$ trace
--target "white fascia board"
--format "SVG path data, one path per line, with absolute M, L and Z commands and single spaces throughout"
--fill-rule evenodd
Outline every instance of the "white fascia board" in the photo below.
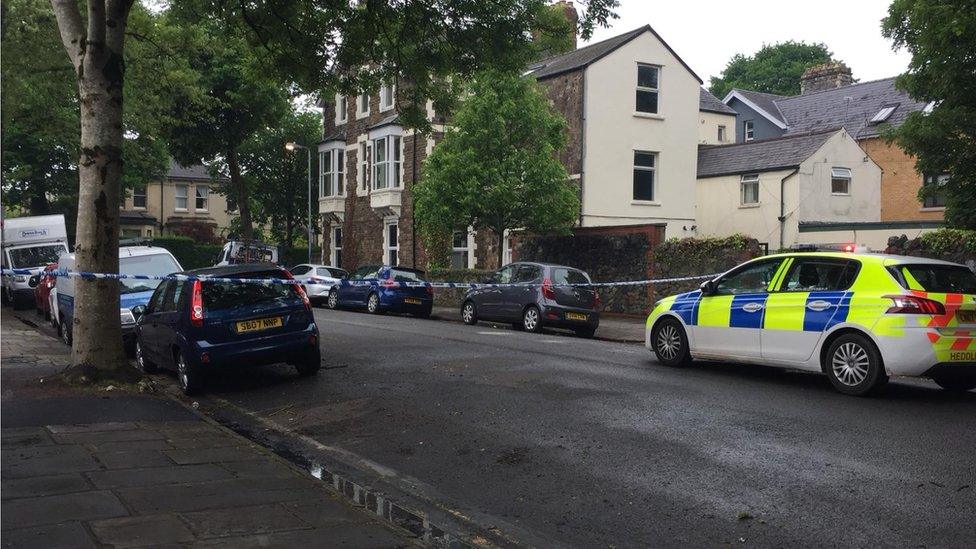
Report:
M 785 130 L 787 129 L 787 125 L 751 101 L 741 94 L 734 90 L 733 90 L 723 99 L 723 103 L 727 104 L 733 98 L 737 99 L 745 104 L 781 129 Z

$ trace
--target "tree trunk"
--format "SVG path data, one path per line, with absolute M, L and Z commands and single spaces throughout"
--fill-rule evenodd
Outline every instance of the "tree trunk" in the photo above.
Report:
M 500 269 L 503 265 L 504 259 L 504 229 L 500 230 L 496 230 L 494 231 L 498 238 L 497 253 L 497 260 L 498 260 L 496 268 Z
M 231 185 L 237 199 L 241 232 L 241 238 L 245 240 L 249 240 L 253 239 L 253 230 L 248 195 L 245 183 L 242 177 L 236 148 L 231 148 L 227 155 L 228 166 L 230 173 Z
M 89 0 L 86 30 L 75 0 L 51 0 L 63 43 L 75 69 L 80 99 L 81 151 L 79 162 L 79 195 L 75 250 L 77 271 L 118 273 L 119 206 L 122 165 L 122 110 L 124 69 L 123 52 L 125 27 L 132 0 Z M 93 378 L 125 378 L 138 373 L 128 365 L 123 353 L 119 309 L 119 283 L 114 280 L 89 280 L 76 278 L 72 329 L 73 341 L 71 374 Z

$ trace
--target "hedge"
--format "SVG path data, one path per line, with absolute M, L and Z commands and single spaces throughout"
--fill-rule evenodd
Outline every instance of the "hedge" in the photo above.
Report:
M 162 247 L 170 251 L 183 267 L 187 270 L 213 266 L 217 260 L 218 254 L 222 251 L 223 245 L 211 244 L 203 244 L 184 236 L 162 236 L 152 239 L 152 245 Z M 307 261 L 307 248 L 293 248 L 287 253 L 278 258 L 280 263 L 287 268 Z M 320 248 L 313 248 L 313 261 L 317 261 L 320 256 Z

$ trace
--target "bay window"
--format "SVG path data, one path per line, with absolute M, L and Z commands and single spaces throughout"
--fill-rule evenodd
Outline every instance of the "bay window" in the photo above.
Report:
M 373 153 L 372 188 L 376 190 L 388 188 L 399 188 L 401 184 L 401 168 L 402 164 L 401 137 L 397 135 L 387 135 L 373 140 Z

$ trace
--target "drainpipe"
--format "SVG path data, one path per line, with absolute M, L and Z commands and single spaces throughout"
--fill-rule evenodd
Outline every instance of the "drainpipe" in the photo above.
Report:
M 780 224 L 779 239 L 779 248 L 781 251 L 784 247 L 785 231 L 785 222 L 786 218 L 785 213 L 785 196 L 784 198 L 786 180 L 797 174 L 800 168 L 795 168 L 793 171 L 781 179 L 780 186 L 780 213 L 778 220 Z
M 416 226 L 415 205 L 413 195 L 416 183 L 417 171 L 417 165 L 416 158 L 418 131 L 414 130 L 412 142 L 412 163 L 411 186 L 411 234 L 412 244 L 411 248 L 412 252 L 412 268 L 417 269 L 417 249 Z

